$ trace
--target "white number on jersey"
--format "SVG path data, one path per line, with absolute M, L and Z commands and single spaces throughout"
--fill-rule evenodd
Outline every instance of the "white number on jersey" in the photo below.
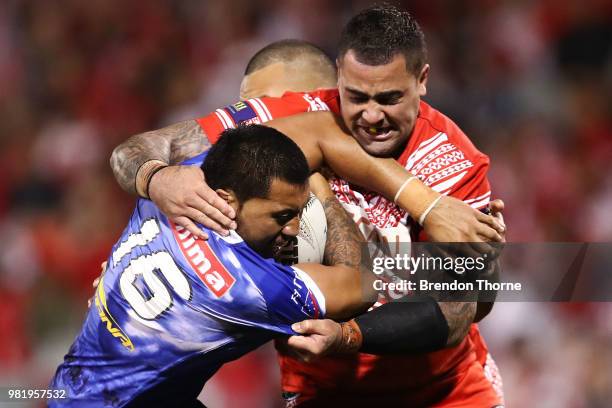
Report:
M 191 288 L 187 279 L 167 251 L 161 251 L 151 254 L 144 254 L 134 259 L 130 263 L 122 272 L 120 278 L 120 289 L 125 299 L 140 317 L 147 320 L 152 320 L 156 318 L 172 306 L 172 296 L 168 287 L 157 275 L 154 271 L 159 271 L 178 295 L 185 300 L 189 300 L 191 296 Z M 113 254 L 113 265 L 117 265 L 121 258 L 131 252 L 134 248 L 145 245 L 153 240 L 161 232 L 155 219 L 149 219 L 142 224 L 141 231 L 130 235 L 127 240 L 122 243 Z M 141 275 L 152 296 L 148 300 L 135 285 L 136 279 Z

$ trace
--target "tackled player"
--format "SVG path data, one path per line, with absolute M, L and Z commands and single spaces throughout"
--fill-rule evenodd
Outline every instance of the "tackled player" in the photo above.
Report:
M 474 147 L 466 136 L 451 120 L 419 99 L 425 94 L 429 71 L 423 34 L 411 15 L 389 6 L 369 8 L 351 19 L 343 33 L 338 62 L 339 90 L 323 90 L 307 93 L 286 93 L 280 98 L 252 98 L 237 106 L 228 106 L 198 121 L 189 121 L 163 129 L 134 136 L 116 149 L 112 159 L 113 170 L 124 190 L 135 192 L 134 185 L 150 185 L 151 198 L 174 219 L 193 229 L 188 217 L 220 230 L 231 226 L 232 213 L 205 185 L 202 173 L 174 165 L 185 157 L 207 149 L 221 130 L 245 121 L 259 122 L 307 111 L 329 109 L 342 115 L 341 121 L 332 116 L 313 113 L 269 123 L 300 142 L 312 135 L 337 135 L 344 127 L 370 153 L 385 157 L 393 157 L 443 195 L 426 190 L 415 180 L 407 185 L 398 202 L 404 211 L 393 204 L 394 195 L 384 197 L 337 178 L 333 183 L 337 196 L 360 223 L 361 231 L 370 239 L 389 237 L 407 242 L 415 238 L 449 242 L 472 242 L 490 239 L 499 241 L 504 230 L 494 219 L 471 209 L 487 207 L 490 195 L 487 178 L 488 158 Z M 486 373 L 495 372 L 492 360 L 474 322 L 483 317 L 489 309 L 473 302 L 447 302 L 436 304 L 429 301 L 408 302 L 403 306 L 382 305 L 373 315 L 404 316 L 394 308 L 412 308 L 418 319 L 394 320 L 394 328 L 408 323 L 407 334 L 436 325 L 428 335 L 436 338 L 426 347 L 408 336 L 402 347 L 406 355 L 381 358 L 367 354 L 348 357 L 329 358 L 308 366 L 287 356 L 282 357 L 283 389 L 293 395 L 292 403 L 309 403 L 319 406 L 341 402 L 359 406 L 388 402 L 427 406 L 493 406 L 501 403 L 500 390 Z M 276 57 L 267 60 L 281 62 L 284 48 L 282 44 L 268 49 Z M 350 164 L 359 162 L 358 156 L 351 156 Z M 152 178 L 150 168 L 158 170 Z M 467 205 L 450 196 L 465 200 Z M 372 336 L 378 331 L 369 329 Z

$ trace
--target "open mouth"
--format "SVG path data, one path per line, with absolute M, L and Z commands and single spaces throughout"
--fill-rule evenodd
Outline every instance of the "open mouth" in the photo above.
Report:
M 388 139 L 391 137 L 391 133 L 394 129 L 390 126 L 385 126 L 381 127 L 375 126 L 358 126 L 358 131 L 365 137 L 371 140 L 378 141 L 383 141 Z

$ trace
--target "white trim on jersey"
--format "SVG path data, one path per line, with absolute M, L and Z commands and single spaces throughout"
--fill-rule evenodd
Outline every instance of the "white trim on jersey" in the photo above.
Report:
M 480 201 L 486 198 L 489 198 L 491 194 L 491 191 L 488 191 L 488 192 L 480 196 L 473 198 L 464 200 L 464 202 L 468 204 L 472 203 L 476 201 Z
M 215 112 L 219 114 L 224 120 L 224 125 L 225 129 L 233 128 L 235 127 L 232 120 L 223 109 L 217 109 Z
M 471 207 L 477 209 L 489 204 L 490 200 L 490 197 L 488 197 L 482 200 L 470 203 L 469 204 Z
M 267 116 L 265 112 L 256 97 L 248 100 L 248 102 L 250 102 L 252 106 L 255 110 L 258 116 L 262 123 L 264 123 L 270 120 Z
M 320 289 L 314 280 L 305 272 L 294 266 L 291 267 L 294 269 L 299 277 L 305 283 L 309 290 L 314 296 L 320 308 L 320 318 L 325 317 L 326 312 L 326 308 L 325 297 Z
M 273 120 L 273 117 L 270 112 L 265 103 L 258 98 L 253 98 L 256 99 L 258 103 L 260 103 L 267 115 L 269 119 L 267 120 Z
M 218 119 L 221 123 L 224 129 L 227 130 L 228 128 L 227 124 L 222 116 L 216 111 L 214 112 Z

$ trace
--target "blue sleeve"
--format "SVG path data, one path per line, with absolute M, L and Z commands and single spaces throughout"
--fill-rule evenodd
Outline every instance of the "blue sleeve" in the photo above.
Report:
M 227 295 L 223 296 L 215 303 L 230 314 L 232 321 L 259 328 L 271 330 L 286 334 L 294 334 L 290 326 L 294 323 L 307 319 L 322 318 L 325 314 L 325 299 L 315 282 L 304 272 L 296 268 L 280 264 L 271 259 L 264 259 L 242 242 L 230 246 L 221 242 L 227 240 L 215 234 L 210 243 L 225 268 L 235 281 Z

